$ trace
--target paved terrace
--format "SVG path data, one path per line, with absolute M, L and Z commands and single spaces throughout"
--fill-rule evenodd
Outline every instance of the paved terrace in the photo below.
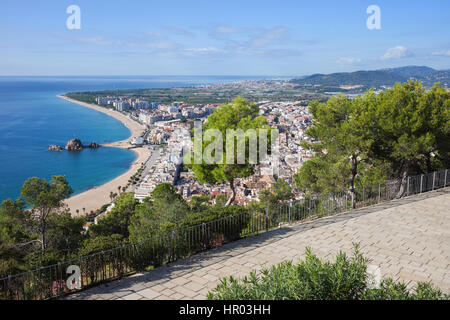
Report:
M 222 277 L 247 275 L 250 271 L 275 264 L 285 260 L 296 260 L 304 257 L 305 248 L 310 246 L 315 254 L 326 259 L 331 259 L 341 250 L 350 254 L 353 242 L 359 242 L 363 253 L 372 260 L 369 264 L 379 266 L 383 277 L 388 276 L 406 281 L 411 287 L 416 281 L 431 281 L 445 292 L 450 292 L 450 187 L 377 205 L 305 223 L 301 223 L 237 241 L 215 249 L 160 267 L 148 272 L 136 274 L 130 277 L 115 281 L 68 296 L 69 299 L 90 299 L 94 300 L 111 299 L 133 300 L 138 299 L 205 299 L 208 289 L 214 288 Z

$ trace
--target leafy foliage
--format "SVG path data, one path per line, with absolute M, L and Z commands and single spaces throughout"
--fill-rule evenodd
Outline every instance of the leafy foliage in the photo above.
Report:
M 178 194 L 176 188 L 168 184 L 163 183 L 157 186 L 152 193 L 152 199 L 145 199 L 143 203 L 136 206 L 136 211 L 131 220 L 129 228 L 130 234 L 130 239 L 132 242 L 144 240 L 159 235 L 191 226 L 196 225 L 216 219 L 244 212 L 246 208 L 234 206 L 228 207 L 218 204 L 212 206 L 207 204 L 208 197 L 194 197 L 189 204 Z
M 325 104 L 316 102 L 310 105 L 310 110 L 314 118 L 312 127 L 305 132 L 312 139 L 311 143 L 303 142 L 303 146 L 315 152 L 313 158 L 305 163 L 294 178 L 298 189 L 315 193 L 342 191 L 348 189 L 352 196 L 354 206 L 355 186 L 359 184 L 370 185 L 389 178 L 403 178 L 398 197 L 404 193 L 407 175 L 428 172 L 448 167 L 450 159 L 450 92 L 436 84 L 427 93 L 419 82 L 410 81 L 402 85 L 397 83 L 392 89 L 384 91 L 377 95 L 369 90 L 364 96 L 351 100 L 343 96 L 332 98 Z
M 46 249 L 48 245 L 46 236 L 47 234 L 47 220 L 51 212 L 59 210 L 64 206 L 63 200 L 69 196 L 73 191 L 64 176 L 53 176 L 50 182 L 36 177 L 29 178 L 24 184 L 21 189 L 21 194 L 24 198 L 27 205 L 31 207 L 30 213 L 33 218 L 33 226 L 36 233 L 40 235 L 40 239 L 42 250 Z
M 276 182 L 271 188 L 267 189 L 261 191 L 259 195 L 259 199 L 262 205 L 267 206 L 273 206 L 285 201 L 293 200 L 294 195 L 290 186 L 284 179 L 280 178 Z
M 89 228 L 89 232 L 91 236 L 106 236 L 114 234 L 119 234 L 126 238 L 127 238 L 129 234 L 128 227 L 130 223 L 130 220 L 135 211 L 135 208 L 137 204 L 137 201 L 134 197 L 134 193 L 121 193 L 118 197 L 114 202 L 115 206 L 107 215 L 98 220 L 98 224 L 93 225 Z
M 158 234 L 165 233 L 174 230 L 177 226 L 177 224 L 190 208 L 187 204 L 177 192 L 177 189 L 168 183 L 161 183 L 152 191 L 152 199 L 146 198 L 143 203 L 136 206 L 135 214 L 132 216 L 129 227 L 130 240 L 134 242 L 146 239 Z
M 79 256 L 85 256 L 102 251 L 114 248 L 119 246 L 123 244 L 124 240 L 123 236 L 119 234 L 114 234 L 106 236 L 99 236 L 86 239 L 81 243 L 78 252 Z
M 258 115 L 259 110 L 256 104 L 248 102 L 241 97 L 237 97 L 232 103 L 222 105 L 216 109 L 208 118 L 203 126 L 203 130 L 213 129 L 218 130 L 223 138 L 227 137 L 227 130 L 236 130 L 241 129 L 245 132 L 249 129 L 254 129 L 259 137 L 259 129 L 269 129 L 266 121 L 264 117 Z M 217 140 L 216 142 L 222 145 L 223 154 L 221 163 L 208 164 L 204 158 L 201 164 L 192 163 L 187 166 L 194 172 L 196 179 L 204 183 L 229 183 L 233 195 L 228 200 L 227 205 L 232 203 L 235 196 L 234 179 L 239 177 L 244 178 L 253 174 L 253 165 L 249 163 L 249 156 L 248 137 L 246 137 L 245 152 L 245 164 L 238 164 L 236 159 L 237 157 L 238 148 L 234 148 L 233 161 L 228 161 L 231 159 L 226 159 L 227 151 L 227 143 Z M 212 136 L 211 141 L 203 140 L 201 147 L 202 155 L 214 143 L 216 138 Z M 268 137 L 267 141 L 271 141 Z M 231 143 L 235 144 L 235 140 Z M 194 141 L 194 149 L 196 148 Z
M 230 277 L 221 280 L 220 284 L 212 291 L 208 293 L 208 299 L 213 300 L 363 300 L 370 299 L 374 300 L 383 299 L 450 299 L 450 296 L 442 294 L 440 290 L 433 288 L 431 284 L 419 283 L 415 292 L 409 292 L 404 283 L 396 283 L 391 279 L 385 279 L 377 288 L 371 288 L 371 283 L 367 268 L 367 259 L 359 252 L 358 245 L 355 244 L 353 255 L 350 259 L 342 251 L 338 254 L 334 262 L 325 262 L 313 254 L 310 249 L 306 249 L 306 258 L 295 265 L 290 261 L 281 263 L 270 268 L 263 269 L 259 275 L 254 270 L 248 277 L 238 278 Z

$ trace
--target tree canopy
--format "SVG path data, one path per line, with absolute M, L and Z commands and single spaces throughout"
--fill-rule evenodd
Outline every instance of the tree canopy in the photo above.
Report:
M 222 139 L 227 136 L 227 130 L 241 130 L 245 132 L 249 129 L 254 129 L 256 133 L 256 139 L 258 139 L 260 129 L 270 129 L 264 117 L 258 115 L 259 110 L 256 104 L 248 102 L 241 97 L 237 97 L 232 103 L 222 105 L 215 110 L 208 118 L 203 127 L 204 132 L 209 129 L 215 130 L 220 136 L 220 141 L 217 136 L 205 137 L 201 145 L 201 153 L 208 155 L 211 150 L 211 145 L 218 142 L 223 151 L 221 163 L 209 163 L 203 158 L 201 163 L 191 163 L 188 167 L 194 172 L 196 179 L 203 183 L 209 183 L 213 184 L 220 183 L 228 183 L 232 192 L 231 196 L 227 202 L 228 206 L 234 201 L 235 193 L 234 180 L 239 177 L 247 177 L 253 174 L 254 164 L 250 163 L 249 137 L 245 136 L 245 163 L 238 163 L 238 149 L 235 144 L 235 141 L 223 141 Z M 227 159 L 227 149 L 231 153 L 228 149 L 233 145 L 233 159 Z M 217 155 L 213 153 L 209 155 L 214 158 Z M 270 151 L 270 143 L 267 150 Z M 270 137 L 266 140 L 270 142 Z M 194 149 L 196 148 L 194 139 Z
M 313 142 L 302 142 L 303 146 L 315 152 L 313 158 L 305 163 L 296 175 L 294 179 L 298 188 L 310 192 L 333 192 L 347 189 L 354 196 L 356 183 L 372 184 L 388 178 L 401 178 L 402 182 L 398 197 L 403 194 L 407 176 L 411 174 L 425 172 L 447 167 L 449 163 L 450 120 L 449 91 L 436 83 L 428 93 L 419 82 L 410 81 L 403 84 L 397 84 L 392 88 L 384 91 L 377 95 L 370 90 L 363 96 L 351 100 L 342 95 L 331 99 L 326 103 L 315 102 L 310 105 L 310 111 L 313 116 L 313 123 L 306 133 Z
M 259 199 L 262 205 L 267 205 L 271 206 L 279 204 L 282 202 L 292 200 L 294 197 L 291 186 L 283 179 L 279 178 L 276 182 L 271 188 L 262 190 L 259 195 Z
M 40 234 L 42 250 L 47 249 L 47 219 L 52 212 L 57 211 L 64 206 L 63 200 L 69 196 L 73 191 L 64 176 L 53 176 L 49 183 L 44 179 L 33 177 L 26 180 L 21 189 L 21 194 L 24 198 L 26 203 L 30 208 L 31 215 L 35 218 L 36 222 L 34 226 L 36 229 L 36 233 Z

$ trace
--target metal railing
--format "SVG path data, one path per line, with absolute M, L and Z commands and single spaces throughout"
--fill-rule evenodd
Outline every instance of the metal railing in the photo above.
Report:
M 327 216 L 351 210 L 352 205 L 350 196 L 348 192 L 338 193 L 304 198 L 299 201 L 279 205 L 251 212 L 245 212 L 189 227 L 157 236 L 138 242 L 124 245 L 119 247 L 18 274 L 0 279 L 0 299 L 29 299 L 33 300 L 54 298 L 108 281 L 120 278 L 138 271 L 148 270 L 166 263 L 190 256 L 202 251 L 221 246 L 226 243 L 248 236 L 271 230 L 293 222 Z M 401 180 L 393 180 L 357 189 L 356 194 L 357 207 L 363 207 L 401 197 L 429 191 L 450 185 L 450 178 L 447 170 L 426 174 L 408 177 L 400 195 Z M 66 282 L 70 275 L 66 272 L 69 266 L 76 266 L 79 271 L 70 284 L 78 284 L 77 288 L 69 289 Z

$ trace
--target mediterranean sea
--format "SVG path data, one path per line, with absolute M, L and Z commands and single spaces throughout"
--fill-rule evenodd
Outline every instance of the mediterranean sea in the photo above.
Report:
M 247 79 L 260 79 L 264 77 L 178 76 L 106 77 L 10 77 L 2 76 L 0 80 L 0 201 L 10 198 L 15 199 L 20 196 L 20 188 L 28 177 L 37 177 L 49 179 L 54 175 L 65 175 L 75 194 L 103 184 L 126 172 L 136 157 L 134 152 L 128 150 L 113 148 L 86 149 L 79 152 L 56 152 L 47 150 L 49 145 L 65 145 L 68 140 L 78 138 L 85 143 L 94 142 L 101 144 L 125 139 L 130 136 L 130 130 L 119 121 L 103 113 L 60 99 L 56 95 L 69 92 L 114 89 L 157 88 L 221 83 Z

